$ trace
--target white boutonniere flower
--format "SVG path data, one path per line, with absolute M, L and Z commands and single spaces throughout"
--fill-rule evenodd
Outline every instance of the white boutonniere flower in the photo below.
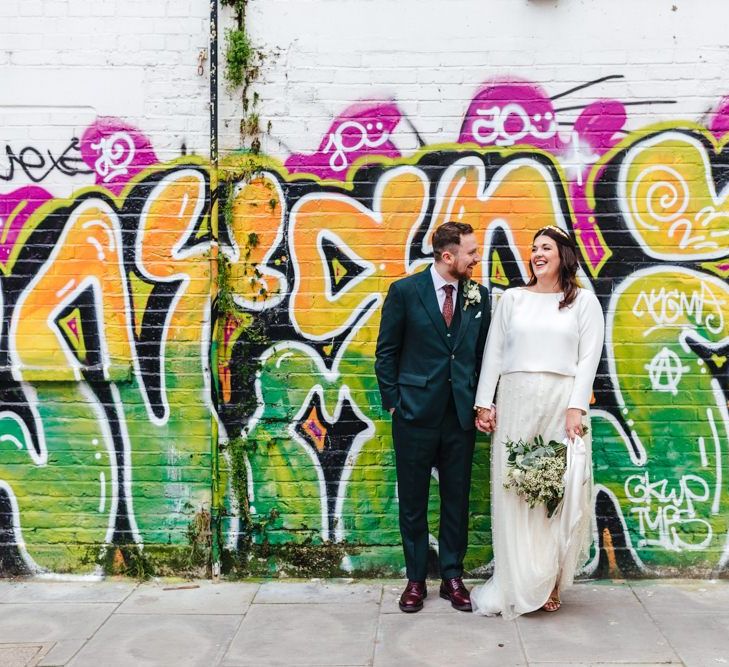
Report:
M 475 281 L 469 280 L 464 286 L 463 297 L 464 295 L 464 311 L 470 306 L 481 303 L 481 295 L 479 285 Z

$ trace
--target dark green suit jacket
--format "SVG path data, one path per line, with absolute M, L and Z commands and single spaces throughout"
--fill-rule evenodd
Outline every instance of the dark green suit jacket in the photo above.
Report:
M 439 307 L 429 267 L 419 273 L 394 282 L 391 286 L 384 302 L 376 350 L 375 368 L 384 410 L 395 409 L 399 417 L 419 425 L 436 427 L 441 423 L 452 392 L 460 425 L 466 430 L 474 427 L 474 399 L 490 317 L 489 291 L 479 285 L 481 301 L 464 309 L 463 282 L 460 286 L 455 306 L 460 317 L 460 327 L 452 326 L 449 333 Z

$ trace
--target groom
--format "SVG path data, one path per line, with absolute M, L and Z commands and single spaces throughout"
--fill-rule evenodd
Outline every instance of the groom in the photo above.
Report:
M 427 595 L 426 582 L 429 534 L 427 516 L 431 467 L 437 466 L 441 501 L 439 541 L 440 595 L 460 611 L 471 611 L 470 596 L 462 581 L 463 563 L 467 545 L 471 467 L 475 441 L 474 398 L 490 317 L 489 297 L 486 289 L 469 280 L 480 259 L 477 242 L 471 226 L 463 223 L 447 222 L 437 228 L 433 236 L 434 264 L 426 270 L 393 283 L 384 302 L 376 350 L 375 370 L 384 407 L 392 414 L 392 430 L 398 483 L 399 517 L 408 582 L 398 604 L 403 612 L 419 612 Z

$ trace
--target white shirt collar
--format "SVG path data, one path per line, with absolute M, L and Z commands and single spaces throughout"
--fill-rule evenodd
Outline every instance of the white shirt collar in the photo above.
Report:
M 439 273 L 436 269 L 434 262 L 430 268 L 433 281 L 436 292 L 442 289 L 444 285 L 448 284 L 453 286 L 455 291 L 454 293 L 457 293 L 459 284 L 459 280 L 445 280 Z

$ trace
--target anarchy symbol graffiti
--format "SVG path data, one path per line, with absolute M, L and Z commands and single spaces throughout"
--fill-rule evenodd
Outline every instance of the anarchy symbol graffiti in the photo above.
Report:
M 678 355 L 670 349 L 664 346 L 653 358 L 650 363 L 643 367 L 648 371 L 652 387 L 655 391 L 664 392 L 670 392 L 675 396 L 678 392 L 678 387 L 681 379 L 684 373 L 691 369 L 687 366 L 683 365 Z

